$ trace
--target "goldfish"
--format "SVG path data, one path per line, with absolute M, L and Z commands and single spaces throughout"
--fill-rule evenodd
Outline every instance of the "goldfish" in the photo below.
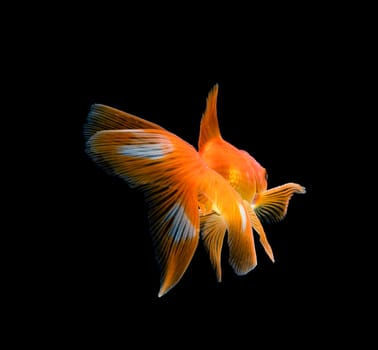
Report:
M 143 193 L 148 206 L 149 225 L 157 263 L 160 269 L 160 285 L 158 297 L 162 297 L 180 281 L 188 267 L 201 240 L 207 252 L 218 281 L 222 282 L 221 254 L 224 241 L 228 243 L 228 262 L 237 275 L 245 275 L 256 267 L 257 261 L 254 237 L 255 230 L 267 255 L 274 263 L 274 256 L 260 220 L 271 221 L 281 221 L 286 215 L 289 202 L 294 193 L 305 193 L 305 188 L 299 184 L 291 183 L 268 189 L 267 182 L 267 172 L 247 151 L 240 150 L 223 139 L 220 133 L 217 112 L 218 83 L 209 92 L 205 109 L 200 122 L 198 149 L 181 138 L 157 124 L 147 120 L 103 104 L 92 104 L 84 128 L 84 135 L 86 142 L 86 152 L 92 160 L 110 174 L 122 178 L 131 188 L 135 188 Z

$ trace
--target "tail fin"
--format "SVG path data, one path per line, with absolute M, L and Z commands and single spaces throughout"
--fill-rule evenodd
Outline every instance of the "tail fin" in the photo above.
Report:
M 217 111 L 217 103 L 218 87 L 217 83 L 210 92 L 207 99 L 207 103 L 206 108 L 201 120 L 200 127 L 200 133 L 198 146 L 199 150 L 210 140 L 214 138 L 221 138 L 218 122 Z
M 164 129 L 156 124 L 133 115 L 122 111 L 115 108 L 100 104 L 93 104 L 88 115 L 86 123 L 84 127 L 84 136 L 86 141 L 98 131 L 109 130 L 136 129 Z
M 87 151 L 94 161 L 112 173 L 123 178 L 132 186 L 137 186 L 143 190 L 150 207 L 151 234 L 155 248 L 157 260 L 161 269 L 161 284 L 159 296 L 163 295 L 179 282 L 186 270 L 195 252 L 199 238 L 199 217 L 196 181 L 201 178 L 201 167 L 206 170 L 195 149 L 184 141 L 167 131 L 158 129 L 136 130 L 123 130 L 101 131 L 97 133 L 89 139 Z

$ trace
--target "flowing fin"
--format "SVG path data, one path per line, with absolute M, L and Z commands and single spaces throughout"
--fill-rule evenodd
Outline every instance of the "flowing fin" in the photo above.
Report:
M 282 220 L 285 216 L 287 212 L 289 202 L 291 198 L 294 193 L 298 193 L 302 194 L 307 192 L 304 187 L 298 184 L 294 183 L 288 183 L 283 185 L 269 189 L 258 194 L 253 202 L 252 207 L 256 213 L 259 218 L 268 221 L 276 222 Z
M 213 212 L 211 214 L 200 217 L 201 227 L 201 236 L 203 240 L 204 245 L 209 254 L 211 262 L 215 270 L 218 282 L 221 282 L 222 278 L 221 271 L 221 253 L 223 242 L 227 227 L 226 223 L 223 217 Z
M 234 225 L 232 220 L 227 229 L 228 230 L 229 260 L 230 265 L 232 266 L 236 274 L 243 275 L 254 269 L 257 264 L 257 259 L 256 254 L 253 234 L 250 221 L 248 216 L 248 212 L 245 206 L 242 202 L 238 202 L 239 214 L 242 220 L 242 225 L 241 229 Z
M 261 243 L 265 251 L 273 263 L 275 261 L 272 249 L 268 241 L 263 227 L 259 219 L 254 211 L 251 206 L 250 207 L 246 201 L 246 204 L 252 225 L 253 229 L 259 234 L 260 240 Z
M 140 129 L 136 130 L 113 130 L 99 131 L 88 140 L 87 147 L 87 152 L 93 160 L 110 174 L 119 176 L 126 180 L 131 187 L 139 186 L 154 181 L 157 183 L 162 182 L 162 187 L 167 176 L 164 175 L 164 163 L 166 159 L 177 162 L 178 158 L 173 151 L 174 147 L 168 132 L 153 129 L 149 130 L 144 130 Z
M 227 233 L 227 241 L 229 248 L 229 262 L 236 274 L 241 275 L 248 273 L 256 266 L 257 262 L 253 234 L 247 208 L 240 195 L 221 175 L 207 167 L 208 171 L 202 175 L 199 189 L 200 197 L 200 201 L 199 205 L 201 212 L 209 213 L 210 207 L 215 214 L 220 216 L 226 225 Z M 211 227 L 216 224 L 220 225 L 220 222 L 213 221 L 209 223 L 207 228 L 213 231 L 207 238 L 209 246 L 216 238 L 214 237 L 215 233 L 221 234 L 221 227 Z M 212 248 L 214 259 L 218 258 L 215 254 L 216 249 Z M 215 215 L 211 220 L 216 220 Z
M 204 166 L 196 151 L 192 146 L 168 131 L 155 129 L 148 130 L 127 130 L 99 131 L 88 140 L 88 152 L 95 162 L 124 179 L 132 186 L 139 186 L 144 192 L 150 207 L 151 232 L 155 248 L 157 260 L 161 269 L 161 283 L 159 297 L 163 295 L 178 283 L 186 270 L 193 256 L 199 240 L 199 218 L 196 181 L 201 178 L 201 170 L 208 171 Z
M 158 262 L 162 272 L 160 288 L 158 295 L 160 298 L 178 283 L 187 269 L 192 259 L 198 245 L 199 237 L 199 222 L 198 207 L 195 194 L 187 189 L 186 191 L 173 191 L 168 188 L 163 191 L 157 191 L 149 194 L 147 198 L 150 206 L 150 219 L 152 236 Z
M 93 104 L 89 112 L 86 123 L 84 127 L 84 132 L 85 140 L 87 140 L 98 131 L 107 130 L 138 129 L 164 129 L 156 124 L 133 115 L 122 111 L 115 108 L 100 104 Z
M 201 120 L 200 127 L 200 133 L 198 146 L 200 151 L 204 145 L 209 141 L 214 138 L 221 138 L 218 122 L 217 111 L 217 106 L 218 84 L 216 84 L 210 92 L 207 99 L 207 103 L 206 108 Z

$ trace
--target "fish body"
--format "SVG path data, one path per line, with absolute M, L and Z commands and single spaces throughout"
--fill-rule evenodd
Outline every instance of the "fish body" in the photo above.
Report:
M 161 270 L 161 281 L 158 296 L 163 296 L 179 282 L 190 263 L 201 238 L 208 252 L 218 280 L 221 281 L 221 251 L 226 235 L 229 248 L 229 263 L 237 274 L 244 275 L 257 266 L 253 229 L 258 233 L 265 249 L 269 251 L 267 241 L 258 217 L 270 216 L 270 207 L 277 207 L 273 202 L 281 197 L 281 205 L 287 205 L 291 193 L 304 191 L 303 187 L 296 185 L 295 190 L 286 188 L 286 194 L 282 196 L 282 189 L 269 194 L 263 168 L 246 152 L 239 150 L 222 139 L 219 132 L 215 106 L 218 86 L 214 86 L 208 97 L 206 110 L 201 121 L 201 125 L 198 151 L 191 145 L 179 137 L 156 124 L 141 118 L 108 106 L 99 104 L 92 105 L 84 129 L 88 156 L 110 174 L 121 177 L 132 187 L 137 188 L 143 192 L 149 207 L 150 228 L 157 261 Z M 275 215 L 282 218 L 286 212 L 286 208 Z
M 272 261 L 274 261 L 273 251 L 268 241 L 260 220 L 264 219 L 267 221 L 278 221 L 283 219 L 286 215 L 289 201 L 294 193 L 305 193 L 305 188 L 299 184 L 293 183 L 289 183 L 267 190 L 268 185 L 267 181 L 268 177 L 266 169 L 254 158 L 248 152 L 239 149 L 229 143 L 222 138 L 219 127 L 216 107 L 218 91 L 218 85 L 215 85 L 208 95 L 206 109 L 202 117 L 200 127 L 200 135 L 198 145 L 200 155 L 207 165 L 225 178 L 229 183 L 241 196 L 246 203 L 253 228 L 258 234 L 261 242 L 266 252 Z

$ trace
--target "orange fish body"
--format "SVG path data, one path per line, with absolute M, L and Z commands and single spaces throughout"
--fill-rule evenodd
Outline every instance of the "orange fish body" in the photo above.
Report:
M 290 183 L 267 190 L 267 172 L 250 154 L 243 150 L 238 149 L 223 139 L 220 133 L 219 129 L 216 106 L 218 90 L 218 85 L 215 85 L 208 97 L 206 109 L 201 121 L 200 135 L 198 144 L 200 156 L 206 163 L 211 168 L 223 176 L 245 201 L 248 209 L 251 222 L 253 227 L 260 236 L 260 240 L 269 257 L 274 261 L 273 252 L 268 242 L 260 220 L 262 218 L 275 221 L 281 220 L 286 214 L 289 201 L 291 197 L 294 193 L 305 193 L 305 188 L 295 183 Z
M 208 108 L 201 123 L 201 132 L 199 144 L 199 152 L 190 144 L 156 124 L 108 106 L 96 104 L 90 110 L 84 132 L 87 143 L 87 152 L 93 160 L 111 174 L 121 177 L 132 187 L 136 187 L 143 192 L 148 203 L 151 233 L 155 249 L 157 261 L 161 269 L 161 284 L 158 296 L 164 295 L 179 282 L 186 270 L 193 256 L 201 236 L 209 255 L 219 281 L 221 280 L 221 251 L 226 232 L 229 249 L 229 262 L 237 274 L 246 274 L 256 266 L 257 262 L 252 227 L 260 234 L 260 241 L 264 234 L 255 212 L 256 203 L 266 203 L 258 197 L 266 192 L 266 180 L 260 182 L 260 168 L 246 152 L 240 151 L 220 138 L 214 137 L 205 125 L 212 126 L 206 119 Z M 208 105 L 216 103 L 217 86 L 209 95 Z

